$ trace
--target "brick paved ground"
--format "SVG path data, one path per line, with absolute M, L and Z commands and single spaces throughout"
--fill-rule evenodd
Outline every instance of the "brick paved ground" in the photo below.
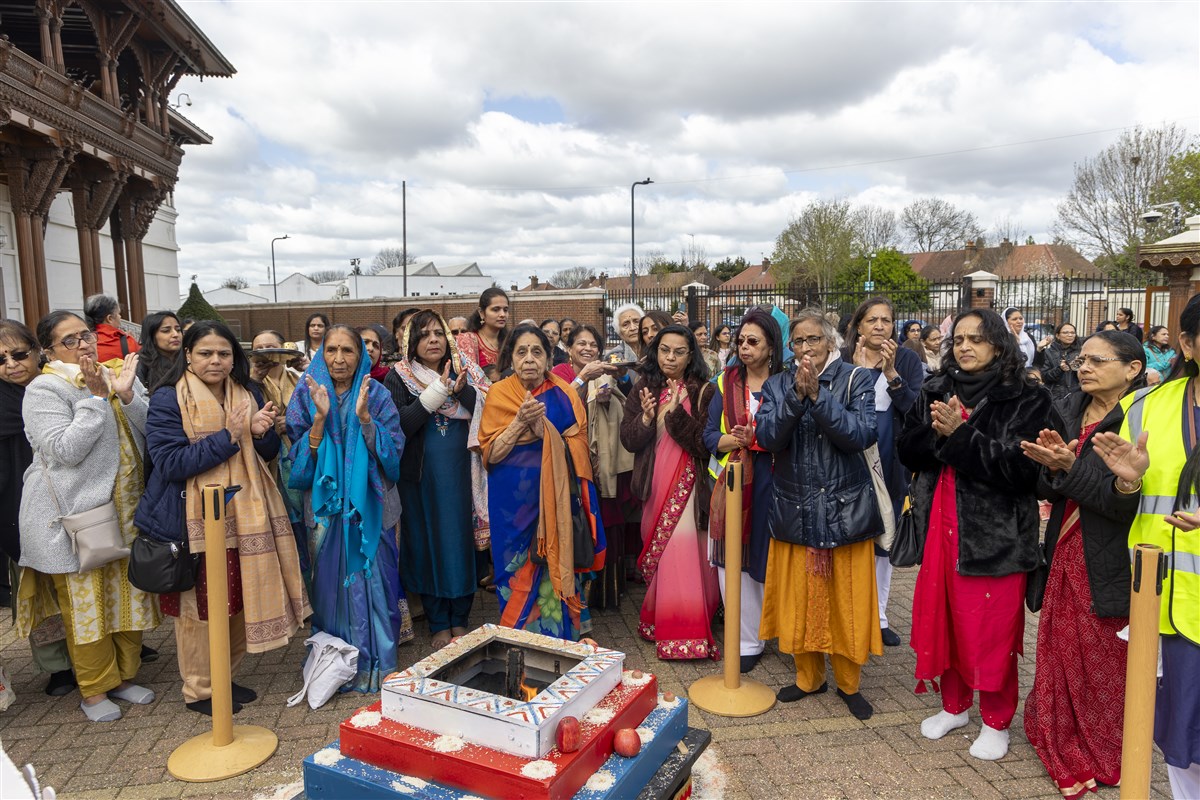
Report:
M 862 689 L 877 711 L 866 724 L 853 719 L 832 691 L 749 719 L 726 719 L 692 709 L 690 724 L 712 730 L 715 758 L 706 775 L 709 795 L 741 800 L 764 798 L 1052 798 L 1059 796 L 1024 736 L 1020 711 L 1014 723 L 1009 756 L 996 763 L 972 759 L 966 751 L 980 723 L 976 709 L 970 726 L 935 743 L 920 737 L 919 721 L 939 707 L 936 695 L 913 695 L 913 653 L 906 647 L 892 648 L 865 668 Z M 149 707 L 123 705 L 126 717 L 113 724 L 89 724 L 78 708 L 78 693 L 54 700 L 41 693 L 46 679 L 34 670 L 25 641 L 17 640 L 7 619 L 0 626 L 0 654 L 19 696 L 15 705 L 0 715 L 0 738 L 16 764 L 31 762 L 63 798 L 289 797 L 299 779 L 302 758 L 335 739 L 338 723 L 371 698 L 356 694 L 337 696 L 322 709 L 287 708 L 284 701 L 299 688 L 303 649 L 302 637 L 286 649 L 245 659 L 239 681 L 258 690 L 261 698 L 235 717 L 235 723 L 264 725 L 279 734 L 279 751 L 262 767 L 236 779 L 212 784 L 188 784 L 173 780 L 166 772 L 166 758 L 177 745 L 207 729 L 208 720 L 185 710 L 180 695 L 173 633 L 169 620 L 146 638 L 163 656 L 142 668 L 140 682 L 154 689 L 160 698 Z M 683 693 L 692 680 L 719 671 L 718 663 L 657 662 L 652 646 L 635 636 L 640 591 L 636 591 L 620 612 L 596 616 L 594 638 L 628 653 L 627 664 L 657 673 L 661 688 Z M 892 625 L 907 638 L 914 570 L 897 571 L 893 596 Z M 793 679 L 790 663 L 771 646 L 751 677 L 775 688 Z M 1020 676 L 1022 699 L 1031 687 L 1037 618 L 1030 616 Z M 496 618 L 495 596 L 480 594 L 473 621 L 479 623 Z M 401 649 L 401 663 L 406 665 L 428 654 L 427 635 Z M 1162 760 L 1155 757 L 1153 798 L 1170 797 Z M 1117 789 L 1103 789 L 1099 800 L 1117 800 Z

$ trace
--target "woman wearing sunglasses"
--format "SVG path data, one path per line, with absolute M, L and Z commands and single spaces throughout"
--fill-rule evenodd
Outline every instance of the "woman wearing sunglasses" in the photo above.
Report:
M 155 692 L 132 683 L 141 665 L 142 633 L 156 627 L 161 617 L 153 596 L 132 587 L 127 578 L 128 558 L 121 558 L 80 573 L 80 560 L 60 518 L 115 503 L 127 547 L 136 535 L 132 519 L 143 486 L 143 456 L 147 403 L 144 390 L 136 379 L 137 353 L 104 365 L 97 358 L 97 337 L 82 319 L 68 311 L 54 311 L 37 323 L 37 338 L 48 359 L 45 369 L 29 383 L 23 403 L 24 429 L 35 453 L 21 498 L 20 516 L 23 581 L 31 581 L 18 600 L 16 628 L 23 636 L 47 618 L 61 612 L 86 718 L 93 722 L 113 722 L 123 715 L 113 699 L 140 704 L 153 703 Z
M 33 452 L 25 435 L 22 408 L 26 387 L 40 372 L 41 350 L 34 336 L 25 325 L 13 320 L 2 320 L 0 324 L 0 549 L 15 567 L 20 561 L 19 512 L 25 470 L 32 464 Z M 29 642 L 35 665 L 51 676 L 44 692 L 52 696 L 60 696 L 70 693 L 76 686 L 66 645 L 61 633 L 55 641 L 52 632 L 61 627 L 48 620 L 30 635 Z M 15 596 L 19 587 L 12 585 L 11 592 Z M 7 569 L 3 577 L 7 580 Z
M 715 393 L 709 405 L 703 442 L 715 458 L 709 462 L 709 475 L 717 481 L 710 505 L 709 530 L 711 560 L 717 569 L 722 600 L 726 590 L 725 561 L 725 493 L 722 481 L 726 467 L 731 460 L 742 462 L 743 503 L 742 516 L 742 566 L 740 640 L 740 671 L 750 673 L 761 657 L 765 645 L 759 635 L 769 541 L 768 518 L 773 490 L 773 456 L 759 444 L 755 436 L 755 418 L 761 404 L 763 383 L 771 376 L 781 371 L 783 346 L 779 327 L 765 310 L 754 307 L 741 320 L 735 342 L 737 362 L 717 375 Z

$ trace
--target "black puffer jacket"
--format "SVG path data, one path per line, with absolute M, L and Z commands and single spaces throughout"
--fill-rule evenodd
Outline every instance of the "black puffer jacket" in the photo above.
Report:
M 1054 503 L 1046 529 L 1046 558 L 1051 563 L 1063 521 L 1067 500 L 1072 499 L 1079 503 L 1084 557 L 1087 568 L 1093 613 L 1102 617 L 1124 617 L 1129 615 L 1131 578 L 1128 544 L 1128 532 L 1138 508 L 1139 494 L 1122 495 L 1114 490 L 1114 476 L 1093 449 L 1093 441 L 1090 437 L 1083 445 L 1081 453 L 1068 473 L 1052 473 L 1042 467 L 1039 483 L 1039 495 Z M 1068 443 L 1078 438 L 1082 428 L 1082 419 L 1091 399 L 1089 395 L 1077 391 L 1055 407 L 1061 417 L 1054 426 Z M 1124 417 L 1123 407 L 1119 404 L 1106 415 L 1093 434 L 1100 432 L 1119 433 Z
M 869 539 L 883 532 L 882 520 L 862 451 L 877 441 L 874 384 L 877 376 L 871 369 L 857 369 L 839 359 L 820 374 L 818 401 L 798 397 L 795 390 L 795 365 L 764 382 L 761 405 L 756 415 L 756 439 L 762 447 L 775 454 L 774 493 L 768 526 L 773 539 L 825 549 Z
M 898 445 L 901 462 L 916 473 L 911 490 L 913 511 L 918 525 L 928 529 L 934 491 L 943 466 L 956 469 L 956 494 L 959 529 L 959 573 L 968 576 L 1000 576 L 1033 570 L 1039 563 L 1039 518 L 1036 495 L 1039 467 L 1020 449 L 1020 442 L 1034 440 L 1041 429 L 1051 426 L 1051 397 L 1044 387 L 1026 383 L 996 383 L 966 421 L 948 437 L 939 436 L 932 428 L 930 405 L 934 400 L 948 401 L 953 383 L 947 374 L 938 374 L 927 380 L 916 403 L 907 414 Z
M 1057 341 L 1048 346 L 1044 352 L 1044 363 L 1041 369 L 1043 380 L 1050 392 L 1053 399 L 1059 400 L 1078 390 L 1079 385 L 1077 373 L 1072 369 L 1063 370 L 1061 365 L 1064 361 L 1068 365 L 1081 354 L 1081 344 L 1078 338 L 1068 347 Z

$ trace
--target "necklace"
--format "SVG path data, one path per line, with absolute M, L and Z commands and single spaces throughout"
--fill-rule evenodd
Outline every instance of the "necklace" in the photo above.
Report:
M 435 424 L 440 436 L 445 437 L 447 434 L 449 419 L 438 411 L 433 414 Z

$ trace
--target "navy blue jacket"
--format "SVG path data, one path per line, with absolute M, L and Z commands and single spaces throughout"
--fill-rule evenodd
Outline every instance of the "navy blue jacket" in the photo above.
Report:
M 820 375 L 818 401 L 798 397 L 794 388 L 796 365 L 768 379 L 763 387 L 762 404 L 756 416 L 756 439 L 766 450 L 775 453 L 774 496 L 769 525 L 771 536 L 781 541 L 826 549 L 869 539 L 883 533 L 883 525 L 868 469 L 862 452 L 877 441 L 874 387 L 875 373 L 868 369 L 857 369 L 839 359 Z
M 240 451 L 225 429 L 192 444 L 184 431 L 175 388 L 163 386 L 151 395 L 146 425 L 146 454 L 145 463 L 146 487 L 134 516 L 134 524 L 138 530 L 156 540 L 179 542 L 186 539 L 184 492 L 187 480 L 225 462 Z M 264 462 L 273 459 L 280 450 L 280 439 L 272 427 L 261 439 L 255 440 L 255 449 Z M 249 388 L 257 403 L 250 416 L 263 406 L 263 397 L 255 385 Z

